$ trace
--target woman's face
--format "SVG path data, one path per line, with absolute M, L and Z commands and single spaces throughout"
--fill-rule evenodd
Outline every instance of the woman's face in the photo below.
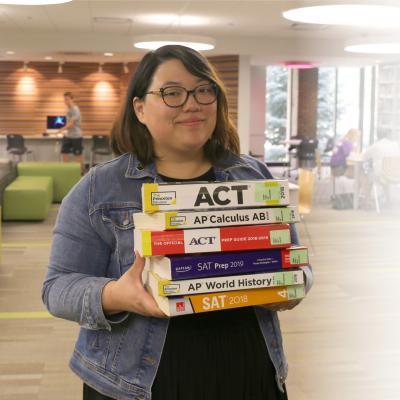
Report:
M 157 156 L 162 156 L 168 154 L 194 154 L 202 149 L 204 145 L 211 136 L 216 126 L 217 110 L 217 101 L 207 105 L 200 105 L 191 94 L 185 104 L 177 108 L 172 108 L 166 105 L 160 94 L 147 94 L 142 100 L 134 98 L 134 109 L 139 121 L 147 127 L 152 137 L 155 151 Z M 156 69 L 151 83 L 147 91 L 153 91 L 158 92 L 160 88 L 164 88 L 172 86 L 181 86 L 190 91 L 200 85 L 209 83 L 208 81 L 193 75 L 185 68 L 181 61 L 173 59 L 165 62 Z

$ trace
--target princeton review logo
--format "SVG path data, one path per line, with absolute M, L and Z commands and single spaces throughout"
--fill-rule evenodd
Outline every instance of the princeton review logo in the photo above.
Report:
M 176 312 L 184 312 L 185 310 L 185 302 L 177 302 L 176 305 Z
M 176 203 L 176 193 L 175 191 L 171 191 L 169 192 L 152 192 L 151 195 L 151 204 L 154 205 L 171 205 Z

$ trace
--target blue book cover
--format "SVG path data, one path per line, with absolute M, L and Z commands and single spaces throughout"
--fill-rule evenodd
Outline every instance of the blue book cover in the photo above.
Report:
M 308 264 L 307 248 L 303 247 L 293 247 L 285 249 L 276 249 L 236 252 L 212 253 L 207 253 L 192 255 L 184 255 L 147 258 L 148 268 L 158 274 L 161 278 L 173 280 L 183 280 L 217 276 L 244 274 L 260 272 L 276 271 Z

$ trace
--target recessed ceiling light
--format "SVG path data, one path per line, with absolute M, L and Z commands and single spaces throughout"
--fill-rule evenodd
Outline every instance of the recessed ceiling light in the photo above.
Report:
M 134 47 L 142 49 L 155 50 L 165 45 L 180 45 L 192 48 L 198 51 L 203 51 L 210 50 L 214 49 L 216 44 L 214 39 L 208 37 L 198 36 L 176 35 L 166 35 L 163 34 L 159 35 L 152 35 L 137 37 L 134 44 Z
M 110 52 L 106 52 L 105 51 L 104 56 L 109 57 L 113 57 L 114 55 L 114 53 Z
M 400 18 L 400 7 L 372 5 L 351 4 L 353 5 L 327 5 L 307 7 L 292 9 L 282 13 L 285 19 L 297 22 L 332 25 L 342 25 L 372 27 L 398 27 Z
M 134 18 L 140 23 L 150 24 L 165 25 L 192 26 L 199 26 L 208 24 L 208 19 L 199 16 L 189 15 L 165 14 L 147 14 L 145 15 L 140 15 Z
M 363 39 L 361 40 L 356 40 L 348 41 L 344 49 L 344 50 L 348 52 L 370 54 L 400 54 L 400 40 L 388 39 L 381 39 L 377 40 L 371 39 Z
M 43 58 L 46 60 L 53 60 L 53 57 L 51 56 L 47 56 Z
M 9 55 L 13 55 L 16 53 L 13 51 L 6 51 L 6 54 Z
M 67 3 L 73 1 L 71 0 L 0 0 L 0 4 L 13 5 L 49 5 Z

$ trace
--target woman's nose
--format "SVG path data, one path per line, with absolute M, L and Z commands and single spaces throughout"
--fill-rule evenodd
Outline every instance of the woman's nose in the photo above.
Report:
M 198 111 L 200 108 L 200 106 L 194 96 L 194 93 L 190 93 L 183 107 L 183 110 L 186 111 Z

